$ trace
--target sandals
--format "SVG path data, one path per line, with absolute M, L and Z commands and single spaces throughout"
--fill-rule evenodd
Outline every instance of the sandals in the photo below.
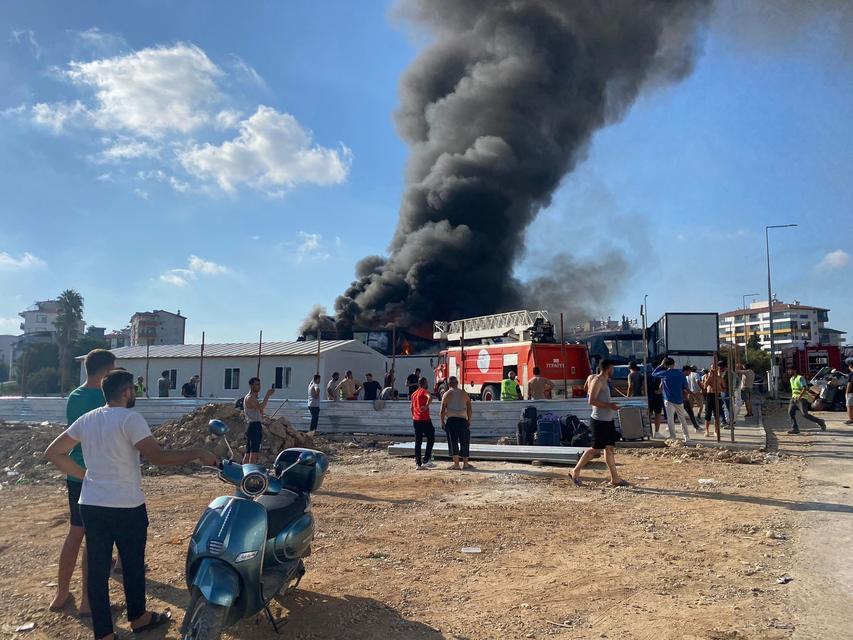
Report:
M 619 483 L 614 484 L 610 482 L 610 486 L 615 487 L 627 487 L 632 486 L 626 480 L 622 479 Z
M 171 611 L 167 610 L 163 613 L 151 612 L 151 618 L 148 624 L 132 629 L 134 635 L 138 635 L 161 626 L 169 624 L 172 619 Z

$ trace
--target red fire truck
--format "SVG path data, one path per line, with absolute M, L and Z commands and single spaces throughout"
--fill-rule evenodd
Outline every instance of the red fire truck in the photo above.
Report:
M 459 341 L 460 346 L 450 346 L 440 352 L 435 374 L 435 391 L 438 396 L 446 389 L 446 380 L 453 375 L 459 378 L 461 386 L 470 394 L 485 401 L 500 400 L 501 382 L 511 371 L 515 371 L 524 396 L 527 396 L 527 383 L 533 376 L 533 367 L 539 367 L 542 376 L 554 381 L 553 397 L 583 397 L 583 384 L 591 371 L 587 346 L 580 344 L 562 344 L 554 341 L 553 328 L 545 311 L 517 311 L 450 322 L 436 322 L 434 337 L 451 342 Z
M 834 345 L 811 345 L 800 347 L 789 347 L 782 350 L 782 358 L 786 368 L 792 366 L 800 373 L 810 378 L 816 374 L 825 367 L 840 369 L 842 365 L 841 349 Z

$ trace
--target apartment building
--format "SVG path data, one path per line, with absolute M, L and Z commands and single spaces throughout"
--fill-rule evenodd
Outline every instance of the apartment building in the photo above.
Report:
M 773 299 L 773 332 L 775 349 L 778 354 L 785 347 L 812 344 L 839 345 L 844 342 L 845 332 L 827 327 L 830 309 L 802 304 L 798 300 L 788 303 Z M 756 335 L 763 349 L 769 349 L 770 334 L 768 301 L 759 301 L 752 304 L 746 309 L 738 309 L 720 314 L 719 331 L 720 340 L 744 347 L 752 335 Z
M 162 345 L 177 345 L 184 344 L 185 338 L 185 328 L 186 318 L 180 314 L 180 309 L 176 314 L 163 310 L 156 310 L 149 312 L 138 312 L 133 315 L 130 321 L 130 341 L 129 346 Z

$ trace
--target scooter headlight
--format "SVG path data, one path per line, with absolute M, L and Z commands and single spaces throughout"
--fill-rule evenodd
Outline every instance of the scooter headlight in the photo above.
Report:
M 245 495 L 253 497 L 263 494 L 267 490 L 269 482 L 266 474 L 259 471 L 252 471 L 244 476 L 241 482 L 240 489 Z

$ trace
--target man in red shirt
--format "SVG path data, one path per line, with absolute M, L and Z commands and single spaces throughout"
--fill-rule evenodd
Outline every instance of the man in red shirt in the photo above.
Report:
M 419 380 L 417 390 L 412 393 L 410 398 L 413 423 L 415 434 L 415 450 L 417 469 L 422 470 L 436 467 L 430 460 L 435 440 L 435 431 L 429 413 L 429 405 L 432 399 L 428 389 L 428 380 L 422 376 Z M 425 455 L 421 458 L 421 448 L 425 436 L 427 441 Z

